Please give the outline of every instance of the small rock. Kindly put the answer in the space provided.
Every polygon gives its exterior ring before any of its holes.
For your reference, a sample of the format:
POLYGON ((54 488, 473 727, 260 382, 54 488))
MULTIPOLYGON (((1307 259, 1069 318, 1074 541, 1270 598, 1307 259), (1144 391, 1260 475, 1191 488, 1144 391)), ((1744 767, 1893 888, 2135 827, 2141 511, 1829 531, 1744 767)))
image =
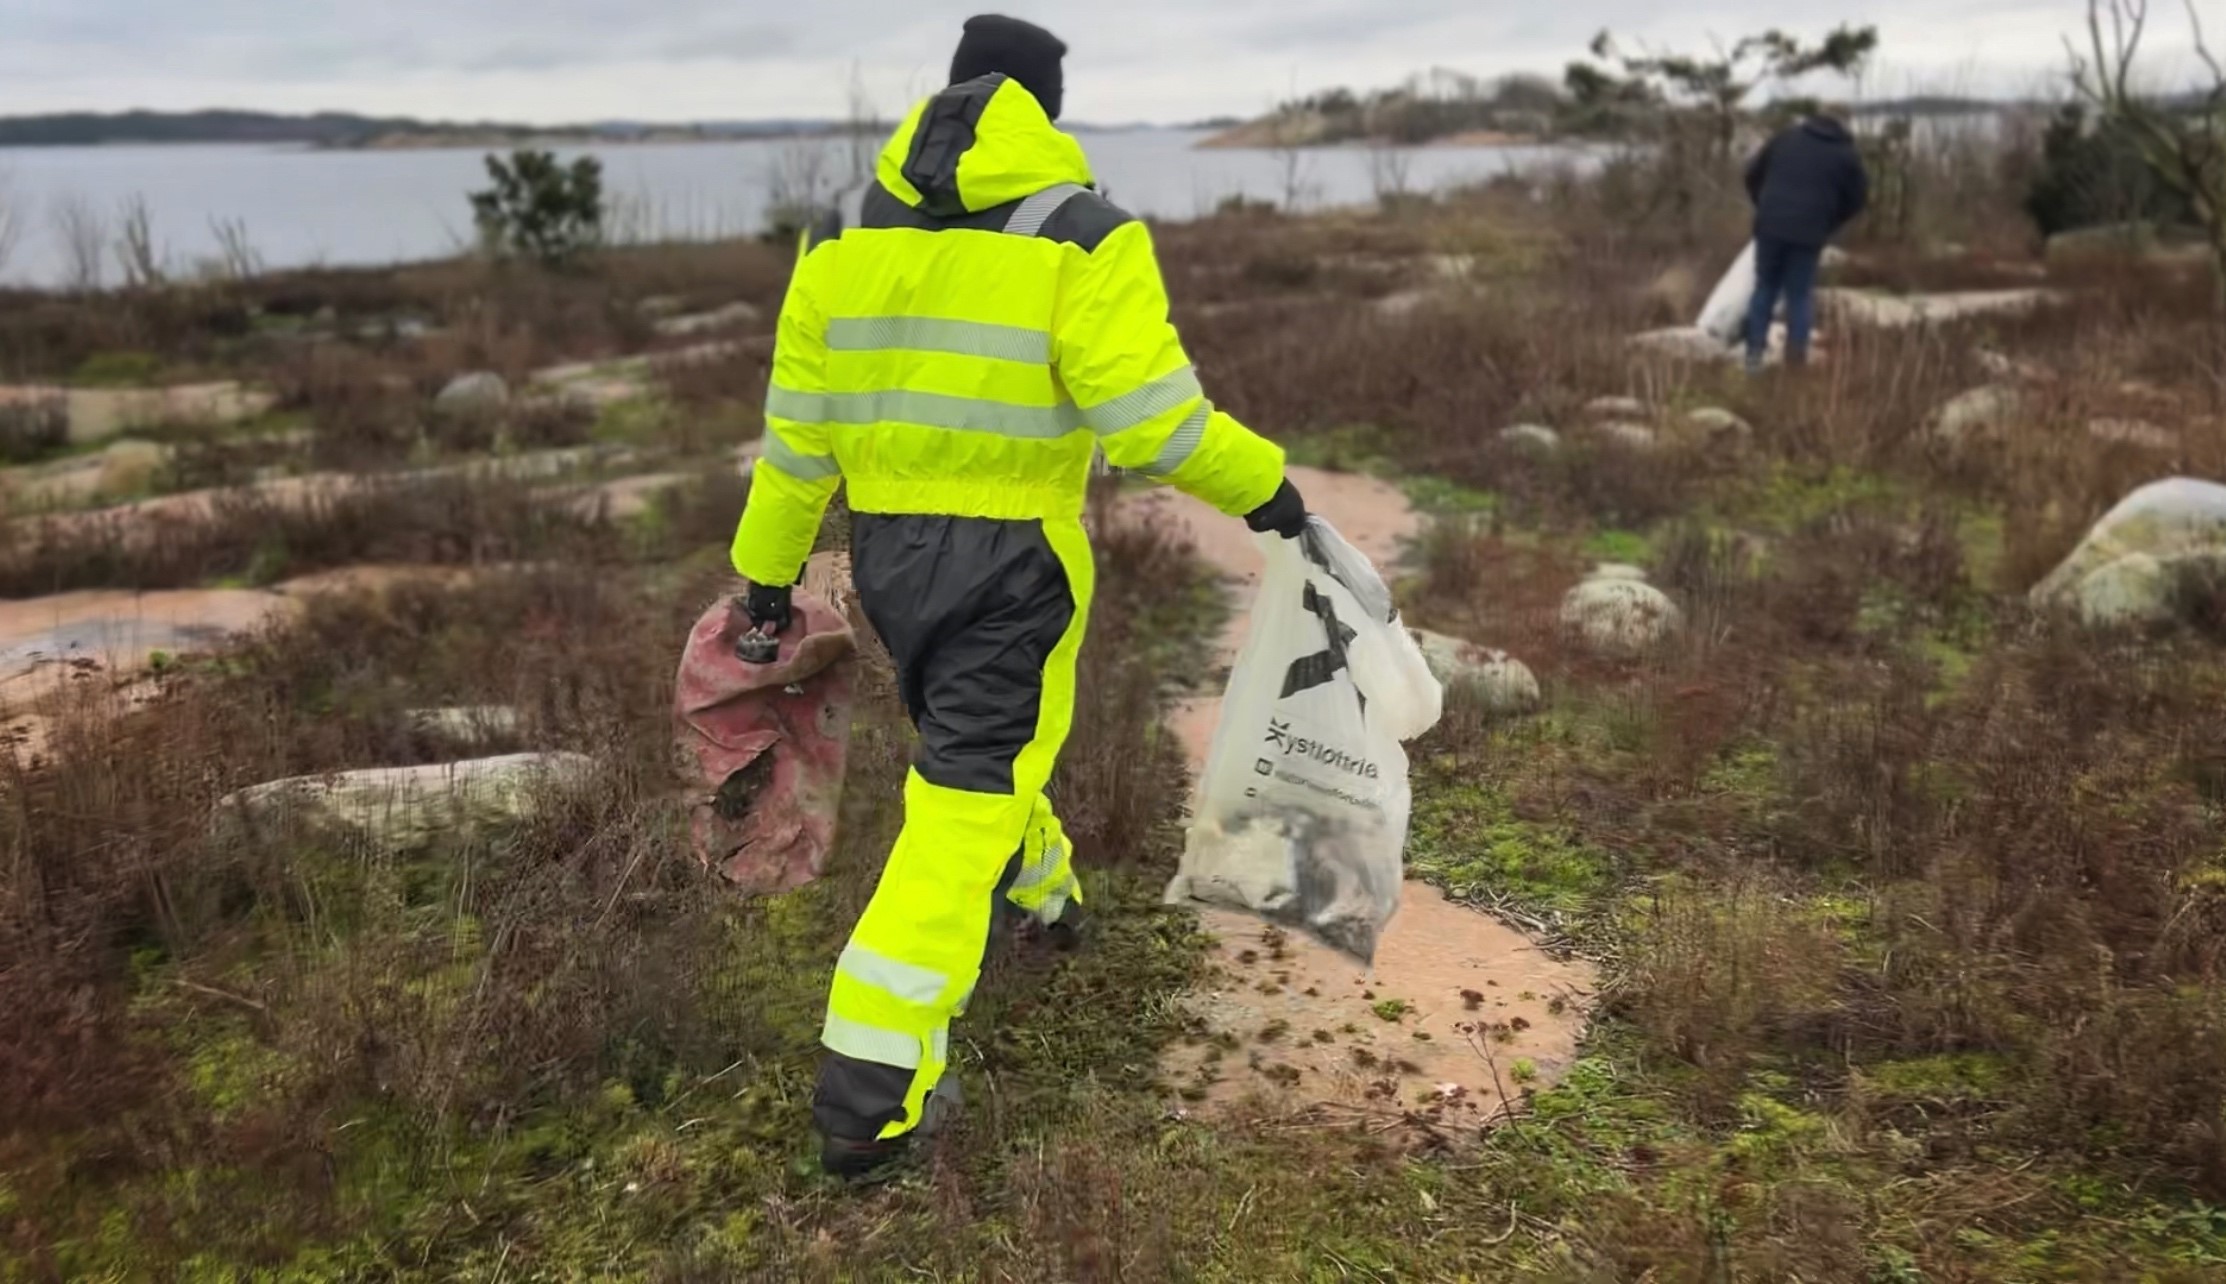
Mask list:
POLYGON ((2178 444, 2177 435, 2164 427, 2145 420, 2133 419, 2101 418, 2090 421, 2086 427, 2090 435, 2100 441, 2162 452, 2175 450, 2178 444))
POLYGON ((658 321, 655 327, 657 334, 666 337, 684 337, 753 324, 761 318, 761 312, 756 306, 747 302, 739 301, 708 312, 671 317, 658 321))
POLYGON ((519 710, 503 704, 415 709, 408 713, 410 724, 421 732, 468 744, 512 737, 518 734, 522 721, 519 710))
POLYGON ((1636 568, 1606 565, 1571 590, 1562 604, 1561 619, 1565 629, 1598 653, 1619 658, 1634 658, 1646 654, 1679 630, 1683 617, 1674 603, 1658 589, 1631 574, 1636 568))
POLYGON ((2022 411, 2025 397, 2016 387, 1996 384, 1978 387, 1957 395, 1935 412, 1930 425, 1932 436, 1950 445, 1963 444, 1969 437, 2006 424, 2022 411))
POLYGON ((1994 349, 1980 349, 1976 355, 1977 363, 1983 371, 1996 380, 2008 382, 2047 383, 2055 378, 2054 372, 2046 366, 2034 361, 2012 357, 2008 354, 1994 349))
POLYGON ((218 824, 290 823, 361 830, 380 849, 405 851, 423 847, 445 833, 519 821, 531 817, 552 788, 579 783, 592 774, 595 760, 577 753, 530 753, 401 768, 380 768, 270 782, 230 794, 217 805, 218 824))
POLYGON ((1732 440, 1744 442, 1752 439, 1753 429, 1744 419, 1729 410, 1717 407, 1702 407, 1687 412, 1683 417, 1686 424, 1706 432, 1712 441, 1721 442, 1732 440))
POLYGON ((668 318, 682 313, 685 307, 685 300, 679 296, 661 295, 643 299, 637 306, 637 310, 641 316, 653 319, 668 318))
POLYGON ((1371 305, 1378 315, 1391 318, 1402 318, 1412 315, 1440 297, 1439 291, 1421 288, 1408 288, 1385 295, 1373 301, 1371 305))
POLYGON ((1459 638, 1420 629, 1409 629, 1434 676, 1449 689, 1468 692, 1488 714, 1514 715, 1532 712, 1543 704, 1542 689, 1529 667, 1501 650, 1486 648, 1459 638))
POLYGON ((1551 428, 1533 424, 1519 424, 1502 429, 1498 435, 1500 441, 1526 453, 1539 454, 1551 454, 1560 448, 1561 436, 1551 428))
POLYGON ((1609 562, 1603 562, 1596 565, 1586 578, 1592 580, 1626 580, 1643 582, 1647 580, 1647 573, 1645 569, 1633 564, 1609 562))
POLYGON ((1657 433, 1652 428, 1642 424, 1620 421, 1603 423, 1598 430, 1603 438, 1628 449, 1643 451, 1653 449, 1658 443, 1657 433))
POLYGON ((1678 326, 1645 331, 1631 336, 1627 341, 1634 348, 1680 360, 1699 362, 1722 362, 1740 359, 1743 350, 1736 344, 1727 344, 1705 330, 1690 326, 1678 326))
POLYGON ((1474 274, 1478 259, 1472 254, 1434 253, 1424 256, 1422 261, 1432 274, 1440 279, 1458 281, 1467 279, 1474 274))
POLYGON ((1635 398, 1626 396, 1603 396, 1588 402, 1584 409, 1587 415, 1596 419, 1629 419, 1644 418, 1648 412, 1644 403, 1635 398))
POLYGON ((484 413, 502 409, 509 403, 511 395, 507 382, 498 374, 481 371, 458 376, 442 389, 435 400, 436 408, 445 412, 463 414, 484 413))

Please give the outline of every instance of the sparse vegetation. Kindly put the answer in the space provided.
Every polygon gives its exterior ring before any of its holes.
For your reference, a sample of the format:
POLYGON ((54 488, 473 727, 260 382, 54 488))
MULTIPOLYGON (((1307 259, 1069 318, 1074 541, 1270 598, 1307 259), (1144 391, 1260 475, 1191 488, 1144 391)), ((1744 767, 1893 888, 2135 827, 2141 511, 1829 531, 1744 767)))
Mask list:
MULTIPOLYGON (((1513 1054, 1510 1002, 1589 1003, 1524 981, 1441 995, 1369 993, 1337 1030, 1263 1017, 1212 1040, 1199 1077, 1157 1084, 1159 1049, 1190 1036, 1179 999, 1209 957, 1190 920, 1156 905, 1178 841, 1183 767, 1159 715, 1219 622, 1219 594, 1185 551, 1134 525, 1106 541, 1073 752, 1058 783, 1103 935, 1064 967, 1000 957, 951 1045, 973 1109, 911 1179, 859 1196, 809 1175, 807 1095, 825 967, 869 889, 895 820, 908 743, 891 676, 869 650, 838 864, 822 884, 774 901, 735 902, 689 864, 668 768, 671 663, 695 611, 726 583, 720 557, 743 493, 729 452, 756 432, 765 326, 682 358, 621 362, 663 347, 641 304, 778 306, 785 244, 613 249, 592 274, 509 272, 470 262, 365 273, 274 273, 81 298, 24 295, 0 317, 0 361, 27 378, 92 387, 235 375, 271 388, 279 407, 247 424, 158 432, 176 490, 325 468, 393 474, 305 505, 240 492, 161 521, 76 514, 7 529, 0 593, 261 584, 363 563, 431 564, 453 575, 321 596, 232 650, 165 649, 140 687, 77 679, 45 752, 0 763, 0 1277, 43 1279, 1459 1279, 2204 1280, 2226 1259, 2226 910, 2217 729, 2226 712, 2214 617, 2181 634, 2088 633, 2033 615, 2022 594, 2126 490, 2162 475, 2226 473, 2226 433, 2209 407, 2209 283, 2170 265, 2044 268, 2021 239, 1964 256, 1921 253, 1934 223, 1865 247, 1841 280, 1904 291, 2032 281, 2077 293, 2068 305, 1907 330, 1845 329, 1812 377, 1746 381, 1625 347, 1658 306, 1638 287, 1667 269, 1716 270, 1710 227, 1637 222, 1615 168, 1598 178, 1468 192, 1389 215, 1233 216, 1159 231, 1179 319, 1219 402, 1312 461, 1385 474, 1437 519, 1398 587, 1410 622, 1511 651, 1537 671, 1545 710, 1518 720, 1462 708, 1415 750, 1412 872, 1602 966, 1605 989, 1573 1068, 1513 1054), (215 800, 261 779, 458 757, 413 711, 486 704, 519 714, 484 751, 565 748, 594 755, 596 776, 525 823, 400 856, 348 834, 210 833, 215 800), (1413 1012, 1458 1006, 1524 1114, 1493 1131, 1394 1153, 1370 1129, 1200 1120, 1219 1061, 1311 1087, 1302 1053, 1374 1078, 1421 1054, 1413 1012), (1644 659, 1595 658, 1565 637, 1561 595, 1599 560, 1640 563, 1686 614, 1685 631, 1644 659), (2014 430, 1951 448, 1922 427, 1948 397, 2002 376, 1982 351, 2029 364, 2014 430), (501 374, 515 403, 471 427, 437 423, 431 400, 459 373, 501 374), (622 516, 579 487, 653 469, 697 478, 622 516), (1601 395, 1638 397, 1654 446, 1607 439, 1584 408, 1601 395), (623 389, 587 410, 533 377, 558 361, 623 389), (594 446, 549 475, 501 475, 492 459, 585 440, 594 446), (2095 435, 2091 419, 2140 416, 2172 430, 2168 450, 2095 435), (1497 436, 1510 423, 1553 425, 1560 447, 1526 452, 1497 436), (1689 426, 1697 408, 1731 409, 1752 431, 1733 440, 1689 426)), ((2025 186, 2009 166, 1980 167, 1964 217, 2015 221, 2025 186)), ((1272 983, 1287 943, 1274 931, 1237 956, 1243 987, 1272 983)), ((47 418, 0 432, 16 459, 68 449, 47 418)))

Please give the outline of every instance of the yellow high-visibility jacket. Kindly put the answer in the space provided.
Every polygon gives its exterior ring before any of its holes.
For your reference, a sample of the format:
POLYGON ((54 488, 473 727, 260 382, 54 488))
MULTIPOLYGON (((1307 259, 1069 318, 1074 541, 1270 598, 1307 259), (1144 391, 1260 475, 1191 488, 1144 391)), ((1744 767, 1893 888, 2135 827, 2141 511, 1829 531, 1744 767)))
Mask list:
POLYGON ((1030 94, 1000 75, 943 90, 914 108, 882 153, 858 225, 813 245, 798 264, 779 322, 763 452, 733 549, 734 567, 753 582, 778 586, 796 581, 835 488, 844 483, 856 512, 1056 521, 1080 518, 1094 450, 1118 466, 1168 482, 1235 516, 1266 503, 1283 479, 1283 452, 1209 403, 1173 328, 1148 229, 1091 191, 1092 173, 1078 141, 1056 129, 1030 94))

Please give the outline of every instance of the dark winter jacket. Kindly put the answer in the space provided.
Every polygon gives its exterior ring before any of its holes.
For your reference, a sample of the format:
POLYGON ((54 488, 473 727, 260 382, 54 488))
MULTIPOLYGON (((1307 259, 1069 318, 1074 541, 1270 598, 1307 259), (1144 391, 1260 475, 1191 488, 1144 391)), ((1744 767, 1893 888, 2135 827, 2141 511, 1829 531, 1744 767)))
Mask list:
POLYGON ((1844 125, 1828 117, 1813 117, 1776 135, 1749 163, 1744 180, 1756 208, 1754 235, 1805 246, 1822 247, 1845 225, 1864 210, 1868 197, 1868 178, 1853 139, 1844 125))

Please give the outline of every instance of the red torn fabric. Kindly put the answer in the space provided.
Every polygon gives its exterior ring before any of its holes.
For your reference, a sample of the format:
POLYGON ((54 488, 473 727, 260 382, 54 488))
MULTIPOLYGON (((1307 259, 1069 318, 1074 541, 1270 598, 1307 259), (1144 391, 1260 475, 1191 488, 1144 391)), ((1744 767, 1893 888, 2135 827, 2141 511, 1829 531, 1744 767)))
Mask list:
POLYGON ((738 599, 721 599, 698 621, 691 634, 679 673, 676 706, 678 740, 691 770, 691 837, 697 859, 739 888, 755 895, 790 890, 820 876, 833 849, 845 768, 855 681, 855 638, 845 619, 817 597, 799 589, 793 596, 794 623, 780 636, 776 661, 758 666, 737 658, 736 645, 752 628, 738 599))

